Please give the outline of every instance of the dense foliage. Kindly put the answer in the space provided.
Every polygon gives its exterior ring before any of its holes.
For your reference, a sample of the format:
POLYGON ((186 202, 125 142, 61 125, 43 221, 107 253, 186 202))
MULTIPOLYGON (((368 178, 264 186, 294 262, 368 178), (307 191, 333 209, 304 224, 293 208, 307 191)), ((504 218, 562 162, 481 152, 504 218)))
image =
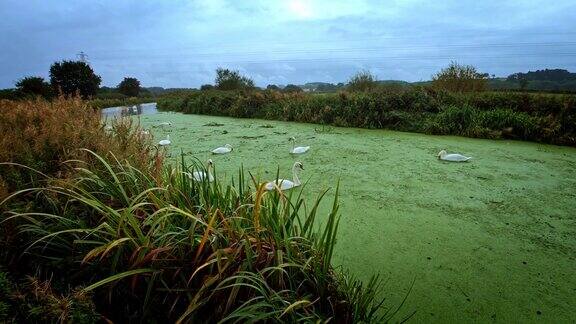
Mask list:
POLYGON ((3 198, 15 190, 23 189, 0 200, 0 291, 0 320, 92 323, 97 322, 184 322, 188 323, 239 322, 296 322, 381 323, 390 319, 396 311, 383 309, 380 296, 381 281, 376 277, 365 283, 335 271, 331 264, 339 221, 337 191, 331 210, 325 215, 318 214, 318 206, 325 192, 317 200, 307 199, 297 192, 287 196, 280 192, 266 192, 257 179, 246 179, 242 169, 230 185, 221 184, 215 171, 216 182, 194 182, 188 175, 193 170, 206 170, 198 163, 188 164, 183 156, 179 166, 163 165, 162 156, 138 127, 125 120, 114 121, 111 129, 103 127, 98 113, 80 99, 59 99, 51 103, 42 101, 1 102, 0 121, 7 139, 0 148, 0 170, 4 187, 3 198), (3 128, 7 123, 13 123, 15 127, 3 128))
POLYGON ((95 74, 91 67, 87 63, 79 61, 63 61, 61 62, 55 62, 50 68, 50 81, 55 93, 61 93, 66 96, 80 94, 83 98, 87 98, 96 95, 101 81, 101 77, 95 74))
POLYGON ((129 77, 125 77, 122 82, 120 82, 117 88, 119 93, 129 97, 135 97, 139 94, 141 89, 140 86, 140 82, 135 78, 129 77))
POLYGON ((251 92, 253 93, 213 91, 191 93, 187 95, 162 98, 158 100, 158 109, 190 113, 252 118, 259 118, 369 128, 384 128, 398 130, 488 138, 510 138, 568 145, 576 145, 576 96, 568 95, 481 92, 477 93, 452 93, 417 87, 398 88, 393 91, 381 91, 366 93, 310 94, 290 94, 273 91, 251 92))
POLYGON ((25 96, 41 96, 47 99, 51 98, 53 96, 53 92, 50 84, 41 77, 26 77, 19 80, 15 83, 16 89, 20 92, 25 96))

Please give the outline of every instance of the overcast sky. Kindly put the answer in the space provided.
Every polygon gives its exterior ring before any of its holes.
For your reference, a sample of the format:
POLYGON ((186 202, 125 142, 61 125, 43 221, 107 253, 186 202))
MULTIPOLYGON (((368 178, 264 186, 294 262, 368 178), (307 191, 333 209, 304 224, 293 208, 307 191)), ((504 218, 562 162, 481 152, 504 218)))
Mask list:
POLYGON ((444 0, 440 1, 394 0, 381 1, 371 0, 340 1, 336 0, 197 0, 164 1, 128 0, 76 1, 50 0, 0 0, 0 88, 12 87, 15 81, 24 76, 35 75, 47 77, 50 64, 56 60, 75 59, 80 50, 87 53, 90 64, 103 80, 103 85, 116 86, 125 75, 138 78, 144 86, 193 87, 213 82, 215 68, 219 66, 237 69, 254 79, 257 85, 297 83, 320 81, 337 83, 346 81, 356 70, 368 69, 380 79, 428 80, 433 73, 453 60, 477 66, 480 71, 501 76, 516 72, 548 68, 563 68, 576 72, 576 0, 541 1, 535 0, 444 0))

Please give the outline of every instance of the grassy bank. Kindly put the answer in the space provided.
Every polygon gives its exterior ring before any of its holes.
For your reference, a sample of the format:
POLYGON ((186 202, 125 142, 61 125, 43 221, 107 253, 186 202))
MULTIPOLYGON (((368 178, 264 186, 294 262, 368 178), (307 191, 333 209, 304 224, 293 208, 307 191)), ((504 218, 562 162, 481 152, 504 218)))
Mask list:
POLYGON ((197 114, 291 121, 351 127, 387 129, 445 135, 457 135, 491 139, 506 138, 576 146, 576 96, 566 95, 556 95, 484 92, 472 94, 457 94, 435 91, 423 88, 414 87, 390 92, 323 94, 319 95, 278 93, 273 91, 250 92, 201 91, 178 97, 158 98, 158 106, 160 110, 197 114))
POLYGON ((130 106, 144 103, 148 103, 156 101, 156 97, 130 97, 126 98, 104 99, 96 98, 88 101, 89 104, 96 109, 100 109, 112 107, 126 106, 130 106))
POLYGON ((375 276, 363 282, 333 268, 332 259, 339 222, 338 188, 328 194, 333 199, 329 211, 320 213, 317 207, 327 192, 321 190, 311 198, 296 190, 288 196, 278 192, 265 192, 262 186, 237 166, 234 179, 222 181, 216 172, 214 183, 190 180, 189 172, 206 170, 201 165, 183 157, 178 163, 163 165, 163 154, 153 146, 149 135, 143 134, 139 127, 125 120, 115 121, 110 129, 101 124, 99 113, 83 101, 60 99, 54 102, 40 101, 0 102, 0 125, 7 125, 5 146, 1 146, 0 178, 4 191, 0 206, 0 321, 21 322, 30 320, 92 323, 97 321, 192 322, 300 322, 335 321, 345 323, 388 321, 395 313, 394 309, 384 309, 381 300, 381 281, 375 276))
MULTIPOLYGON (((171 135, 168 163, 178 163, 182 150, 188 159, 213 160, 220 179, 234 179, 240 163, 260 181, 274 179, 279 168, 281 178, 291 178, 290 169, 295 160, 305 164, 300 178, 308 184, 303 191, 309 206, 318 191, 340 180, 340 219, 333 263, 368 281, 371 274, 380 273, 387 281, 383 292, 392 305, 400 304, 414 282, 400 318, 416 310, 413 321, 427 323, 482 322, 511 323, 570 322, 575 316, 576 302, 572 297, 576 281, 572 275, 576 242, 576 221, 573 211, 576 207, 576 149, 521 141, 475 139, 451 136, 438 136, 382 130, 335 127, 289 122, 168 113, 140 116, 141 125, 153 132, 157 141, 171 135), (465 164, 442 163, 435 156, 441 149, 473 156, 472 162, 465 164), (289 153, 291 136, 296 136, 296 145, 311 145, 310 152, 293 158, 289 153), (209 151, 227 143, 235 147, 231 154, 214 156, 209 151), (158 125, 171 121, 172 127, 158 125)), ((332 207, 326 199, 320 206, 321 214, 326 215, 332 207)), ((317 221, 327 221, 325 216, 317 221)))

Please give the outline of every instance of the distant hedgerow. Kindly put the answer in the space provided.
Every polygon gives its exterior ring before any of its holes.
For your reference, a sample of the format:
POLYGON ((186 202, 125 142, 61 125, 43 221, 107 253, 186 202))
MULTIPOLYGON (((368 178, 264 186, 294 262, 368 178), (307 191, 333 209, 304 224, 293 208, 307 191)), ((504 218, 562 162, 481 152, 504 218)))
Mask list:
POLYGON ((417 87, 406 87, 393 91, 347 92, 319 94, 291 93, 282 93, 275 91, 204 91, 158 99, 158 109, 195 114, 203 114, 249 118, 259 118, 349 127, 380 128, 408 131, 487 138, 510 138, 576 146, 576 95, 565 95, 489 92, 453 93, 442 90, 417 87))

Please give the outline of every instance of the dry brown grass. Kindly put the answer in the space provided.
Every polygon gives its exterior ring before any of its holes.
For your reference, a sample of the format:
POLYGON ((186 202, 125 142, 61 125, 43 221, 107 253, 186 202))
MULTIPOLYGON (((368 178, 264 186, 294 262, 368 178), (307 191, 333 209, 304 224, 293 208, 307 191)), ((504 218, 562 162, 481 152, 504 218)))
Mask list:
MULTIPOLYGON (((70 160, 82 160, 90 163, 91 155, 80 149, 88 149, 103 156, 114 154, 119 160, 128 160, 132 164, 140 168, 152 168, 157 169, 161 166, 162 156, 156 153, 149 137, 140 133, 139 125, 132 125, 132 121, 128 119, 113 121, 113 131, 105 130, 100 117, 100 112, 94 109, 86 102, 78 98, 65 99, 59 98, 51 102, 40 99, 21 101, 0 100, 0 127, 2 134, 0 138, 0 162, 6 162, 26 165, 48 175, 64 178, 73 170, 63 162, 70 160), (151 156, 156 158, 151 160, 151 156)), ((8 192, 22 188, 39 179, 37 174, 21 167, 0 165, 0 197, 8 192)))

